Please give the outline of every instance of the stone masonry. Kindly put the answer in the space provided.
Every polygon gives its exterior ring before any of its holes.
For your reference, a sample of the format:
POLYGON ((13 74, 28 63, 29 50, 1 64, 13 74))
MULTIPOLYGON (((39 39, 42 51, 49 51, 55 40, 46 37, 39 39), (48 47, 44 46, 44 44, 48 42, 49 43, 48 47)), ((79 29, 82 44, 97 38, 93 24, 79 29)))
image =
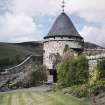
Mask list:
MULTIPOLYGON (((59 53, 57 54, 60 54, 62 57, 64 50, 65 46, 68 45, 68 47, 72 49, 73 48, 78 49, 82 49, 82 43, 80 39, 78 38, 50 38, 44 42, 44 54, 43 59, 45 66, 46 64, 48 69, 53 69, 53 60, 51 59, 51 55, 59 53)), ((77 54, 76 51, 75 54, 77 54)))

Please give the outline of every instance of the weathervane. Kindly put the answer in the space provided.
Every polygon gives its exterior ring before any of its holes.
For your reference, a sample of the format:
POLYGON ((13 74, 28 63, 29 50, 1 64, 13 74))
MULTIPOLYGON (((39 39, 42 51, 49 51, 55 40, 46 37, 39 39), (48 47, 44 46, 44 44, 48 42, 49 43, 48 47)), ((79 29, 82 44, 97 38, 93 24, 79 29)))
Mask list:
POLYGON ((63 0, 62 3, 62 11, 64 14, 65 8, 65 1, 63 0))

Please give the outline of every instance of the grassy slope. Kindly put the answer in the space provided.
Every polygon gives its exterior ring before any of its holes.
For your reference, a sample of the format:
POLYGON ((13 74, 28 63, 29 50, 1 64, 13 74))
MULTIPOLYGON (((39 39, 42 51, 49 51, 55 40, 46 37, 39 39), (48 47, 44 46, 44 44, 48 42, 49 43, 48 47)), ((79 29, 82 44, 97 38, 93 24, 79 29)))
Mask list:
MULTIPOLYGON (((28 55, 32 55, 30 54, 35 55, 42 55, 43 49, 43 47, 41 43, 37 42, 22 42, 24 43, 19 43, 15 44, 11 43, 0 43, 0 59, 8 58, 8 57, 12 59, 13 58, 14 58, 18 55, 22 56, 23 57, 27 56, 28 55)), ((86 42, 84 46, 86 47, 84 48, 96 48, 100 46, 94 44, 88 43, 86 42)))
POLYGON ((60 93, 51 93, 35 92, 29 92, 25 93, 18 93, 4 94, 0 95, 0 105, 90 105, 87 103, 76 99, 76 98, 68 96, 66 96, 60 93))
MULTIPOLYGON (((24 60, 27 56, 32 55, 36 56, 39 55, 37 56, 41 55, 41 57, 43 52, 42 43, 36 42, 25 42, 23 43, 13 43, 15 44, 11 43, 0 43, 0 61, 3 62, 3 59, 8 59, 9 57, 9 59, 12 63, 12 64, 8 66, 9 65, 5 66, 2 67, 6 68, 11 67, 17 65, 18 63, 17 62, 17 58, 21 59, 20 60, 20 62, 24 60)), ((2 65, 1 63, 0 65, 2 65)))
POLYGON ((104 47, 98 45, 93 43, 87 42, 85 42, 84 45, 85 48, 93 49, 96 48, 100 48, 104 49, 104 47))
POLYGON ((13 58, 18 55, 23 56, 32 55, 30 54, 35 55, 41 55, 42 51, 42 47, 41 44, 33 43, 35 44, 27 43, 16 44, 4 43, 0 43, 0 59, 6 58, 10 57, 8 58, 13 58))
MULTIPOLYGON (((11 67, 17 65, 17 63, 13 61, 17 61, 18 56, 20 59, 21 57, 20 62, 24 60, 27 56, 32 55, 36 55, 34 56, 39 55, 41 55, 42 57, 43 51, 43 47, 42 42, 24 42, 22 43, 0 43, 0 61, 3 62, 2 60, 6 58, 7 59, 8 58, 13 62, 12 65, 2 66, 5 68, 11 67)), ((88 43, 86 42, 84 46, 86 47, 84 48, 95 48, 100 47, 100 46, 90 43, 88 43)), ((1 63, 0 65, 2 65, 1 63)))

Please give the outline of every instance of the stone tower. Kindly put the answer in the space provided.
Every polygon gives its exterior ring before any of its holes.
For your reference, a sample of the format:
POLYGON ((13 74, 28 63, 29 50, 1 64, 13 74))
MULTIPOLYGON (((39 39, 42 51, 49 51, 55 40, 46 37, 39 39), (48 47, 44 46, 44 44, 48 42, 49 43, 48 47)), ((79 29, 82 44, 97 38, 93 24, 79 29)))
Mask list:
POLYGON ((56 58, 54 57, 56 54, 60 54, 62 57, 64 50, 64 49, 66 45, 71 49, 72 49, 75 54, 77 54, 81 52, 82 50, 83 52, 83 45, 84 41, 83 39, 77 31, 73 24, 71 20, 64 11, 57 17, 57 18, 55 22, 52 27, 47 36, 44 37, 44 46, 43 50, 44 48, 43 61, 44 65, 46 65, 47 69, 52 70, 54 69, 54 66, 53 65, 56 58))

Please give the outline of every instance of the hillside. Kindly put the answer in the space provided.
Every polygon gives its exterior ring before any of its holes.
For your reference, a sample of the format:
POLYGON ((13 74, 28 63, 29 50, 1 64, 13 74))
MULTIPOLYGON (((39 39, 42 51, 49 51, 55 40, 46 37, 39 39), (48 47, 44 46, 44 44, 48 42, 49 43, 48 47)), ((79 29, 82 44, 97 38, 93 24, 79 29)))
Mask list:
POLYGON ((7 66, 7 67, 9 66, 13 66, 20 63, 22 61, 28 56, 31 55, 38 56, 42 56, 43 51, 42 44, 41 42, 26 42, 22 43, 0 43, 0 66, 4 66, 3 67, 7 66))
POLYGON ((84 48, 92 49, 96 48, 100 48, 104 49, 104 47, 100 46, 99 45, 88 42, 85 42, 84 44, 84 48))
POLYGON ((23 56, 24 54, 24 56, 31 55, 31 54, 34 55, 42 55, 42 44, 38 42, 25 42, 23 43, 0 43, 0 59, 7 57, 13 57, 17 55, 23 56))
MULTIPOLYGON (((33 41, 35 42, 30 42, 14 43, 0 43, 0 67, 7 68, 18 64, 24 60, 27 56, 31 55, 38 56, 42 56, 43 54, 43 43, 38 41, 33 41)), ((98 45, 87 42, 85 42, 84 47, 87 48, 92 48, 90 49, 95 48, 102 48, 104 47, 99 46, 98 45)))
MULTIPOLYGON (((36 42, 38 41, 34 42, 30 42, 16 43, 0 43, 0 60, 6 58, 10 58, 11 59, 17 56, 26 57, 24 56, 32 55, 36 55, 34 56, 38 55, 42 55, 43 51, 43 47, 42 42, 36 42)), ((104 48, 102 47, 92 43, 86 42, 85 41, 84 47, 87 48, 104 48)))

